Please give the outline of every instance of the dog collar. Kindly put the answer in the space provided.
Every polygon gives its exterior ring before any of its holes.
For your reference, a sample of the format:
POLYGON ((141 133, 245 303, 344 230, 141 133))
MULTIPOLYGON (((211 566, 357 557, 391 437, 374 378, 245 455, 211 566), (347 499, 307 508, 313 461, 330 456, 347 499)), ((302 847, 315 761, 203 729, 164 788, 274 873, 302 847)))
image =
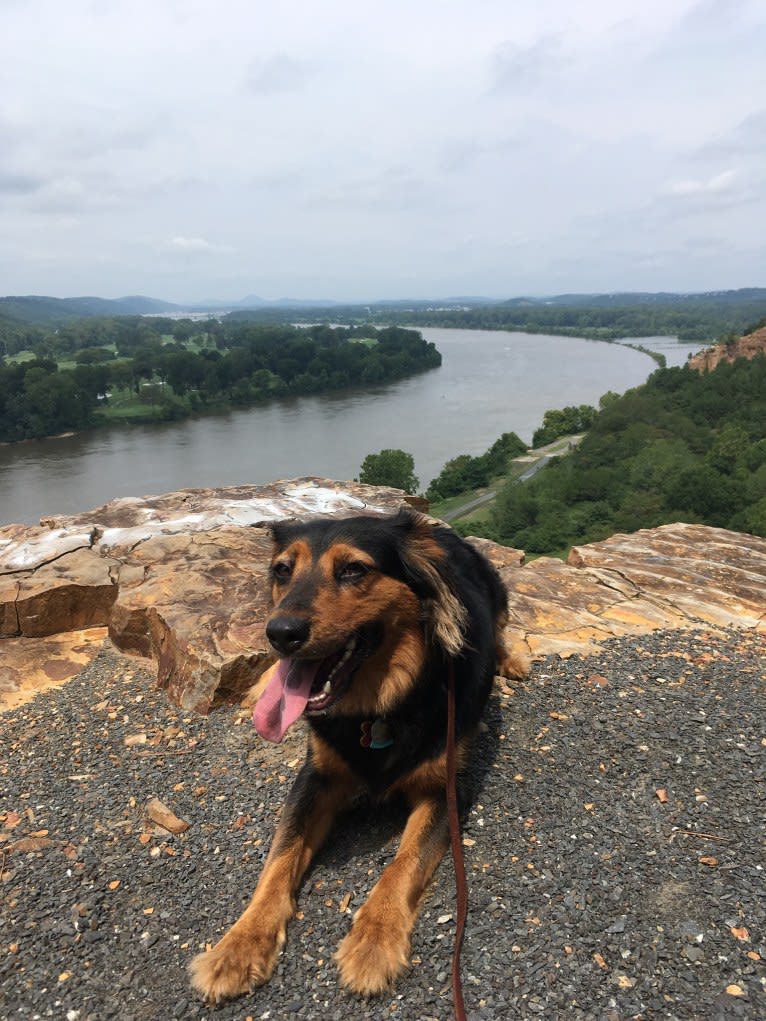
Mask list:
POLYGON ((378 749, 384 749, 393 745, 394 741, 387 723, 381 718, 370 721, 362 721, 361 728, 360 745, 365 748, 378 749))

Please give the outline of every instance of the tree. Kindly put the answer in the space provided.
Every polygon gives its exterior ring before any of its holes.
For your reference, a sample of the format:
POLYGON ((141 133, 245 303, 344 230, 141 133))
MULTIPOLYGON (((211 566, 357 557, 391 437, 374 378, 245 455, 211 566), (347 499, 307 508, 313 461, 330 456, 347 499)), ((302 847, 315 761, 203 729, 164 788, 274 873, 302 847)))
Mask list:
POLYGON ((476 457, 467 454, 459 455, 446 462, 437 478, 431 481, 425 496, 431 501, 437 502, 462 493, 488 485, 494 476, 502 476, 507 472, 510 460, 526 451, 526 445, 514 432, 507 432, 502 434, 484 454, 476 457))
POLYGON ((429 500, 438 501, 487 485, 490 479, 486 454, 479 457, 463 454, 451 459, 445 463, 439 476, 431 482, 426 494, 429 500))
POLYGON ((419 486, 419 480, 414 474, 414 459, 412 455, 400 449, 384 449, 376 454, 368 454, 361 465, 358 482, 371 485, 388 486, 400 489, 409 494, 414 494, 419 486))
POLYGON ((587 431, 593 424, 598 414, 596 409, 588 405, 568 406, 562 409, 553 409, 545 412, 542 426, 536 430, 533 436, 533 447, 537 448, 553 441, 561 436, 587 431))

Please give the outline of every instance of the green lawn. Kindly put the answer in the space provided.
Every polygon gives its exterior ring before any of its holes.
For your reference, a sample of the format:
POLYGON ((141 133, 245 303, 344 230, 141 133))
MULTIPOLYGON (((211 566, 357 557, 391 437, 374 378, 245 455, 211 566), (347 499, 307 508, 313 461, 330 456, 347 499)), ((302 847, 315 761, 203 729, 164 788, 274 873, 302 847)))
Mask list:
MULTIPOLYGON (((135 418, 152 418, 158 406, 158 400, 152 402, 148 392, 149 388, 142 388, 142 393, 137 395, 132 388, 113 391, 108 401, 99 403, 99 412, 105 419, 117 421, 135 418)), ((159 391, 158 385, 154 390, 159 391)))

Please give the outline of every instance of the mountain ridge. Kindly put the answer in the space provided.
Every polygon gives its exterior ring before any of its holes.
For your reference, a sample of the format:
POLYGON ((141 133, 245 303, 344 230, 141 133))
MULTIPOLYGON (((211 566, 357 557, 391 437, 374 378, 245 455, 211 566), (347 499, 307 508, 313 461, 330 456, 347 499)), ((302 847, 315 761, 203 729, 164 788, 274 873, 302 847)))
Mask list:
POLYGON ((766 288, 749 287, 698 292, 615 292, 569 293, 546 296, 519 296, 507 299, 485 297, 480 295, 345 301, 323 298, 306 299, 286 297, 270 300, 251 293, 241 299, 228 302, 210 300, 180 304, 144 295, 131 295, 110 299, 94 296, 81 296, 61 298, 45 295, 0 295, 0 317, 22 323, 53 325, 74 319, 101 316, 177 314, 183 312, 218 312, 269 309, 326 309, 387 308, 404 310, 453 305, 519 308, 528 307, 573 307, 674 306, 694 302, 703 305, 749 301, 766 301, 766 288))

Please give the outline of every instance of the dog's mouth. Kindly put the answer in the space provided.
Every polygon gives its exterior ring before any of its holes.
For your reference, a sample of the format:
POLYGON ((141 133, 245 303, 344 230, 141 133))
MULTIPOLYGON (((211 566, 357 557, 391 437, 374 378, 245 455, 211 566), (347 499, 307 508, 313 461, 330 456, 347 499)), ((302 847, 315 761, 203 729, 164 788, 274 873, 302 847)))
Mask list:
POLYGON ((339 701, 348 690, 355 673, 372 652, 380 640, 372 629, 362 629, 352 635, 341 648, 321 659, 282 658, 278 661, 270 681, 256 704, 253 714, 253 722, 259 734, 267 740, 277 743, 281 742, 290 726, 302 715, 319 715, 326 712, 339 701))

